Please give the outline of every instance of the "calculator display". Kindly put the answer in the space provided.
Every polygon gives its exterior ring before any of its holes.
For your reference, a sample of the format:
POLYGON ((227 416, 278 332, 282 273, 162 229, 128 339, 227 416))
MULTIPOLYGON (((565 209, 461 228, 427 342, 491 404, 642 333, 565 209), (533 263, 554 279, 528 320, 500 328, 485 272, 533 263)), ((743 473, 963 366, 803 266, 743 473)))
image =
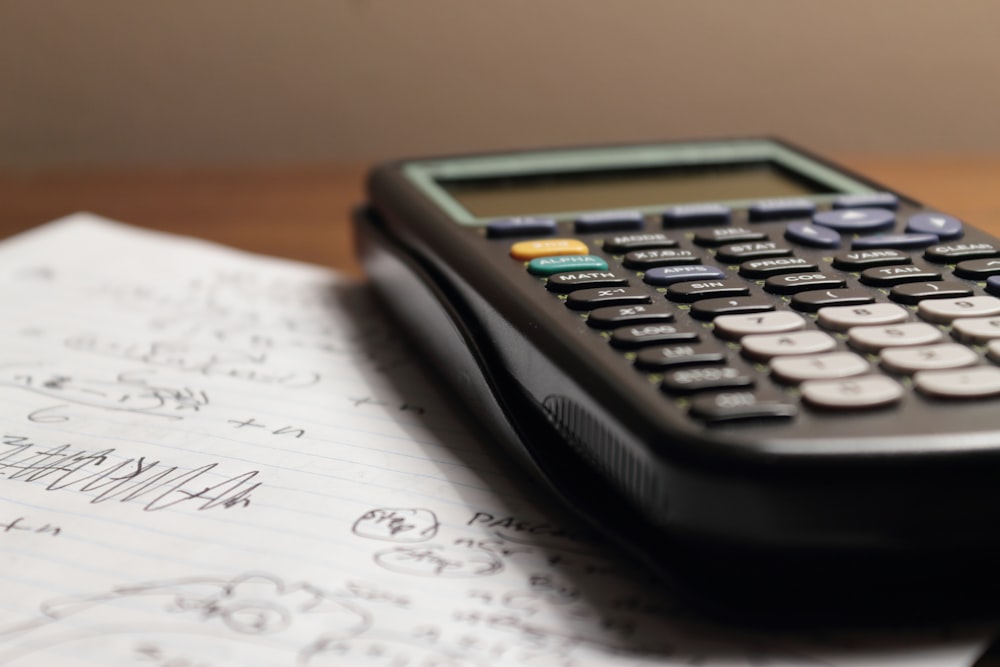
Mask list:
POLYGON ((594 210, 627 209, 687 203, 804 196, 837 193, 835 189, 768 160, 741 163, 661 166, 650 168, 511 175, 499 177, 438 180, 438 185, 462 207, 477 218, 541 215, 570 210, 594 210))

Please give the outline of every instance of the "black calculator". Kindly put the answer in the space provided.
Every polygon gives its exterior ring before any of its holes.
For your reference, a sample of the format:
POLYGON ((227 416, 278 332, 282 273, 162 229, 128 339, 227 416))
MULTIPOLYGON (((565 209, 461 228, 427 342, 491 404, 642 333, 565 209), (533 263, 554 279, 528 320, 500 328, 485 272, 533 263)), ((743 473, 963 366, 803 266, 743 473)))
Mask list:
POLYGON ((403 160, 378 166, 369 174, 368 202, 356 215, 360 252, 368 275, 409 336, 424 347, 435 370, 452 381, 454 401, 475 410, 494 435, 574 508, 657 569, 683 553, 696 553, 691 562, 752 563, 785 571, 790 563, 858 564, 851 576, 876 561, 892 572, 909 562, 961 570, 974 559, 994 561, 1000 533, 1000 241, 959 219, 778 140, 741 139, 555 149, 403 160))

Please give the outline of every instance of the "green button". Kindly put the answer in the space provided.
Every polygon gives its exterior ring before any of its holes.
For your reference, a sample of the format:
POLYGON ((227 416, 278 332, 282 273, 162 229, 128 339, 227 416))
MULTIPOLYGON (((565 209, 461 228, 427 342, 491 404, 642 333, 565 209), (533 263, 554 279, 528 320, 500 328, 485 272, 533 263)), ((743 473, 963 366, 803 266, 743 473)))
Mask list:
POLYGON ((532 275, 547 276, 557 273, 573 271, 594 270, 605 271, 609 268, 606 261, 600 257, 592 255, 562 255, 536 258, 528 262, 528 270, 532 275))

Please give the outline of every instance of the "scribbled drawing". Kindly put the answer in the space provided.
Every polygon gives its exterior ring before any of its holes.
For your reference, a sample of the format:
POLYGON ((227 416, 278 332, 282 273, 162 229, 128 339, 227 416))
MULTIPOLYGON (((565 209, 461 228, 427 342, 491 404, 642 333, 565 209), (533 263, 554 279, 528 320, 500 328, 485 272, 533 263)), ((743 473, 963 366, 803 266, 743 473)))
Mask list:
POLYGON ((421 542, 432 539, 437 535, 439 523, 435 513, 429 509, 377 508, 364 513, 353 525, 352 532, 361 537, 386 541, 406 543, 421 542))
POLYGON ((63 401, 79 406, 160 417, 176 420, 183 419, 186 413, 199 411, 209 404, 209 398, 205 391, 189 387, 150 383, 140 373, 119 373, 112 379, 93 378, 79 375, 40 362, 32 364, 14 364, 0 365, 0 385, 21 389, 59 401, 63 401))
POLYGON ((370 629, 373 619, 363 606, 337 597, 307 582, 289 583, 272 574, 248 572, 232 578, 192 577, 119 586, 105 592, 47 601, 40 606, 37 618, 0 628, 0 666, 28 667, 73 664, 72 657, 86 655, 86 664, 117 665, 143 665, 158 656, 169 664, 225 666, 248 664, 295 665, 309 667, 320 663, 315 660, 339 642, 356 637, 370 629))
POLYGON ((91 335, 79 335, 68 338, 65 342, 66 347, 78 351, 122 359, 180 372, 199 374, 208 377, 220 377, 262 384, 277 385, 288 388, 297 388, 315 385, 321 378, 320 373, 278 367, 267 351, 273 345, 265 345, 265 339, 259 336, 250 336, 247 344, 258 349, 242 349, 232 344, 212 344, 183 341, 122 342, 91 335))
POLYGON ((375 562, 381 567, 397 573, 431 577, 456 578, 472 578, 489 576, 501 572, 504 568, 503 561, 494 553, 481 549, 471 549, 461 546, 425 545, 416 547, 397 547, 377 552, 374 557, 375 562))

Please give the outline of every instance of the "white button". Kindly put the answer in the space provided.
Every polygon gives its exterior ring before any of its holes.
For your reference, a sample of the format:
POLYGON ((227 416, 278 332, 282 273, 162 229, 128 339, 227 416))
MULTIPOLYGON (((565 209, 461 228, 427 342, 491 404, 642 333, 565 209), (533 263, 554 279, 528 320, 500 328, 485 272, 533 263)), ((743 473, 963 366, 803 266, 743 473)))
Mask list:
POLYGON ((831 380, 866 374, 870 369, 870 365, 864 358, 852 352, 841 351, 825 354, 779 357, 774 358, 769 362, 772 372, 779 380, 789 383, 798 383, 808 380, 831 380))
POLYGON ((931 370, 951 369, 974 365, 979 362, 979 356, 972 350, 964 345, 956 343, 943 343, 945 344, 908 347, 887 348, 881 352, 881 364, 889 371, 910 374, 918 371, 931 370))
POLYGON ((818 311, 818 323, 826 328, 841 331, 855 326, 872 325, 884 325, 902 322, 908 320, 908 314, 906 310, 898 305, 890 303, 877 303, 861 306, 834 306, 823 308, 818 311))
POLYGON ((743 353, 751 357, 759 359, 767 359, 782 355, 792 355, 813 354, 830 351, 836 347, 836 340, 828 334, 818 331, 797 331, 783 334, 760 334, 744 336, 740 341, 743 353))
POLYGON ((996 362, 1000 363, 1000 338, 995 340, 991 340, 987 345, 987 353, 990 359, 996 362))
POLYGON ((1000 338, 1000 317, 983 317, 979 318, 961 318, 954 320, 952 333, 961 340, 976 343, 984 343, 990 340, 1000 338))
POLYGON ((991 317, 1000 315, 1000 299, 992 296, 974 296, 968 297, 941 299, 930 299, 921 301, 918 306, 918 316, 930 321, 947 323, 961 317, 991 317))
POLYGON ((809 403, 819 407, 852 409, 881 407, 898 401, 903 396, 903 389, 899 383, 885 376, 877 375, 869 375, 839 380, 810 380, 801 385, 802 396, 809 403))
POLYGON ((849 345, 864 351, 876 351, 886 347, 891 347, 911 345, 925 345, 938 342, 943 336, 941 330, 934 326, 923 322, 906 322, 885 326, 867 326, 851 328, 848 333, 849 345))
POLYGON ((1000 368, 989 366, 980 366, 961 370, 935 371, 924 371, 917 373, 914 377, 914 383, 918 390, 926 394, 939 397, 956 398, 980 398, 1000 394, 1000 368))
POLYGON ((737 339, 746 335, 757 334, 775 334, 805 329, 805 321, 803 317, 790 311, 774 311, 754 314, 723 315, 714 319, 715 330, 718 335, 728 338, 737 339))

